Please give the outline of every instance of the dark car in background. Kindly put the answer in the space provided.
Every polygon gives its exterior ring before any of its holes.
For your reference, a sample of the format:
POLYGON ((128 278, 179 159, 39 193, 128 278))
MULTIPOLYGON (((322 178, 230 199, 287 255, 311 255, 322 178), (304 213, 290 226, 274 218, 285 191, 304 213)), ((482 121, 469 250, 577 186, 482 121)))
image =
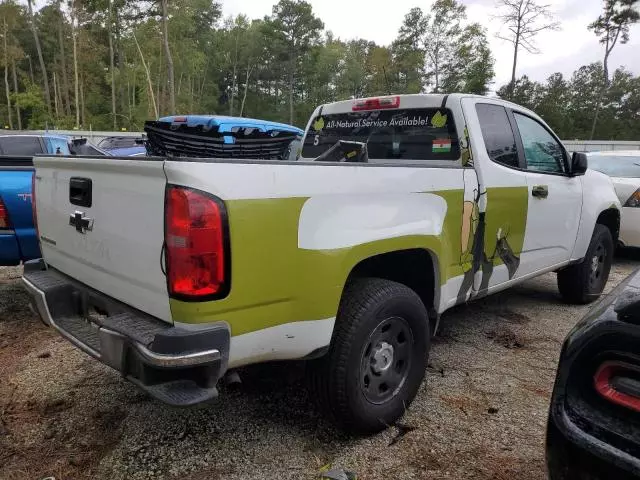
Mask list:
POLYGON ((593 480, 608 479, 617 480, 640 479, 640 269, 624 281, 608 295, 600 300, 569 334, 563 345, 549 413, 547 436, 547 464, 551 480, 593 480))

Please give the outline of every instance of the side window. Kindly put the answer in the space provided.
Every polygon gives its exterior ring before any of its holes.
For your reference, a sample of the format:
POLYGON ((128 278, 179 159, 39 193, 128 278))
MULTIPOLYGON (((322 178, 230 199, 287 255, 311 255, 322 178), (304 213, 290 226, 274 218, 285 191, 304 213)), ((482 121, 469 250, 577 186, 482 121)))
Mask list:
POLYGON ((479 120, 483 137, 488 154, 493 161, 511 167, 519 167, 518 157, 515 138, 505 108, 499 105, 485 104, 480 103, 476 105, 476 110, 479 120))
POLYGON ((42 146, 38 137, 32 136, 7 136, 0 139, 0 146, 4 155, 13 156, 31 156, 37 154, 43 153, 42 146))
POLYGON ((558 173, 565 173, 566 169, 564 151, 561 145, 551 134, 548 130, 535 120, 527 116, 514 112, 514 115, 523 144, 528 170, 539 172, 558 173))

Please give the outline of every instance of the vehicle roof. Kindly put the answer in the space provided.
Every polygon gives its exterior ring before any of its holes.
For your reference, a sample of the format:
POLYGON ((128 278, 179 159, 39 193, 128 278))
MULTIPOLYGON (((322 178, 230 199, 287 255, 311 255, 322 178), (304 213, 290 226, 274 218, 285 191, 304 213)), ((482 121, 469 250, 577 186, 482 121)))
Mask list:
POLYGON ((620 156, 624 157, 629 156, 640 156, 640 149, 638 150, 616 150, 604 151, 586 152, 588 156, 620 156))
POLYGON ((323 113, 339 113, 352 110, 353 102, 357 100, 363 100, 367 98, 396 97, 400 97, 401 101, 406 107, 411 108, 421 107, 426 108, 436 108, 442 105, 445 95, 448 100, 460 100, 463 98, 475 98, 487 100, 493 103, 508 106, 536 114, 525 107, 503 99, 499 97, 494 97, 471 94, 459 93, 452 93, 407 94, 392 94, 369 97, 353 98, 345 100, 329 103, 322 105, 323 113))
POLYGON ((252 127, 263 127, 275 129, 279 129, 298 133, 301 135, 304 133, 302 129, 291 125, 265 120, 242 117, 236 117, 220 115, 176 115, 163 117, 157 121, 164 122, 174 122, 174 119, 178 117, 186 118, 186 124, 191 127, 194 126, 205 125, 211 127, 232 124, 230 125, 241 127, 245 126, 252 127))
POLYGON ((0 138, 13 137, 36 137, 53 138, 68 141, 69 137, 64 135, 44 133, 45 134, 35 133, 12 133, 2 132, 0 134, 0 138))

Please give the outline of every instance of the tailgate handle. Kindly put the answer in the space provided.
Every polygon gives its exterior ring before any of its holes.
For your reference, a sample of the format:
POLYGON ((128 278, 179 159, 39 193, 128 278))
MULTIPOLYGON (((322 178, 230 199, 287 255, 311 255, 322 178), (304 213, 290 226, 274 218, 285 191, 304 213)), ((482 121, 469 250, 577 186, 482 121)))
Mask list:
POLYGON ((91 207, 92 203, 92 180, 88 178, 75 177, 71 177, 69 188, 69 200, 71 204, 86 207, 91 207))

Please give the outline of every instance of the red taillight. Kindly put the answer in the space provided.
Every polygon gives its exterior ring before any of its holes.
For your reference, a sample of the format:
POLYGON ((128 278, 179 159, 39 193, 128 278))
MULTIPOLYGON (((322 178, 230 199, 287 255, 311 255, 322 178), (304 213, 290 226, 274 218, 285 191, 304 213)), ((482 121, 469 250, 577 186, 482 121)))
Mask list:
MULTIPOLYGON (((594 378, 594 385, 597 392, 606 399, 615 404, 640 412, 640 396, 623 391, 616 387, 615 383, 620 383, 620 379, 626 379, 630 381, 629 375, 637 376, 639 372, 637 368, 625 364, 620 362, 604 362, 597 371, 594 378)), ((634 383, 640 383, 634 380, 630 380, 634 383)))
POLYGON ((11 227, 8 210, 2 200, 2 198, 0 198, 0 228, 6 229, 11 227))
POLYGON ((228 254, 226 232, 226 214, 224 204, 218 199, 200 191, 178 186, 169 186, 166 192, 165 231, 166 253, 166 262, 169 294, 174 297, 189 300, 202 300, 225 297, 228 292, 229 286, 228 254))
POLYGON ((355 100, 352 110, 357 111, 373 110, 386 109, 399 108, 400 104, 400 96, 391 96, 389 97, 382 97, 370 98, 355 100))
POLYGON ((173 118, 173 122, 176 123, 182 123, 187 122, 187 117, 185 116, 177 116, 173 118))

